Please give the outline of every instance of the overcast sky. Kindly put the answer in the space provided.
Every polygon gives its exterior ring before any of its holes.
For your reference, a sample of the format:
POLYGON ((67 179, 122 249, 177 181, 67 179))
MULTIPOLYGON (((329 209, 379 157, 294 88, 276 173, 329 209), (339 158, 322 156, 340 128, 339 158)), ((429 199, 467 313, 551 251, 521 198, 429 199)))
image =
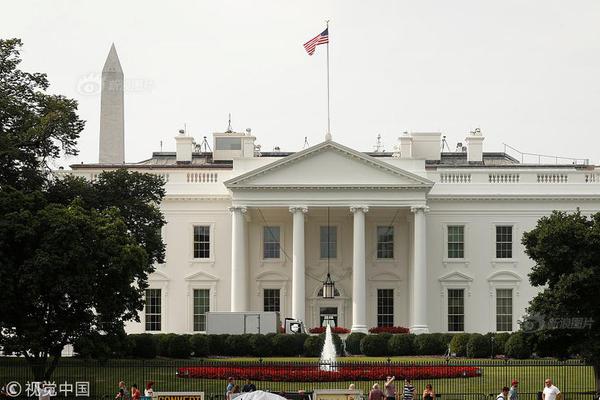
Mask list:
POLYGON ((301 45, 324 29, 326 19, 330 19, 332 139, 359 150, 372 151, 379 133, 387 150, 391 150, 403 131, 439 131, 446 135, 451 148, 471 130, 479 126, 485 136, 484 151, 501 151, 505 142, 522 151, 585 158, 600 164, 600 0, 563 1, 479 1, 328 1, 108 1, 46 1, 4 0, 0 17, 0 37, 19 37, 24 41, 23 70, 48 73, 52 91, 78 100, 80 117, 88 122, 79 142, 81 154, 67 162, 97 162, 100 111, 99 76, 112 41, 116 46, 126 78, 125 109, 126 162, 143 160, 162 148, 174 152, 174 137, 184 124, 197 141, 227 127, 228 112, 232 114, 234 130, 252 129, 264 151, 279 145, 283 151, 301 150, 306 135, 311 146, 323 140, 326 128, 326 93, 325 46, 320 46, 311 58, 301 45))

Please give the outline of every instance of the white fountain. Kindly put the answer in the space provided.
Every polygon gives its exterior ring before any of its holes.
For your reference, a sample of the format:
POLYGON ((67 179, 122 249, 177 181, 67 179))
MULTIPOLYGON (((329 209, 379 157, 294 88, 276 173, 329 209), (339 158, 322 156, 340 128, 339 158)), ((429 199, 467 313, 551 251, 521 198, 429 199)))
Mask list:
POLYGON ((326 332, 325 339, 320 359, 320 369, 324 371, 336 371, 337 369, 335 365, 336 363, 336 351, 332 336, 331 325, 327 322, 326 328, 326 332))

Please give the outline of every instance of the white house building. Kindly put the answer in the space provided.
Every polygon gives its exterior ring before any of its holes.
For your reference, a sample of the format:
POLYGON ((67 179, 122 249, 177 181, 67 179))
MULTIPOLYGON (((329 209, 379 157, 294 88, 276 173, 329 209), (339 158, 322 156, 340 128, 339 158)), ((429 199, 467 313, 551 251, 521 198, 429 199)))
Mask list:
MULTIPOLYGON (((150 159, 135 163, 74 164, 70 173, 94 179, 101 171, 122 168, 164 176, 167 195, 161 205, 167 223, 162 233, 166 248, 166 261, 150 276, 142 322, 127 325, 128 332, 204 332, 206 311, 279 311, 282 316, 303 320, 307 327, 319 326, 325 318, 332 318, 336 324, 360 332, 379 325, 410 327, 413 332, 479 332, 516 330, 529 301, 538 291, 529 284, 527 275, 532 266, 521 243, 522 233, 534 227, 539 218, 556 210, 595 212, 600 210, 600 168, 574 160, 564 164, 527 163, 501 152, 483 152, 484 138, 478 130, 466 136, 466 147, 454 152, 441 152, 441 133, 401 134, 396 152, 362 153, 329 139, 299 152, 260 152, 251 133, 227 132, 213 134, 212 152, 200 152, 192 137, 182 133, 175 137, 177 152, 155 152, 150 159), (335 298, 326 299, 320 294, 329 269, 336 288, 335 298)), ((101 118, 110 118, 110 107, 105 106, 101 118)), ((117 136, 110 143, 123 143, 117 136)))

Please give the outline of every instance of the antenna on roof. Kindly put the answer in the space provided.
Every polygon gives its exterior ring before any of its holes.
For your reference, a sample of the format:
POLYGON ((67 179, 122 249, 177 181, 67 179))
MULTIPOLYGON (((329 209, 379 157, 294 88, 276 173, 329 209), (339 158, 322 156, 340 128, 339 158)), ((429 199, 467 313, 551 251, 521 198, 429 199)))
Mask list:
POLYGON ((305 149, 309 147, 310 147, 309 143, 306 136, 305 136, 304 140, 303 149, 305 149))
POLYGON ((228 126, 227 131, 226 129, 226 133, 233 133, 231 121, 231 113, 229 113, 228 126))
POLYGON ((444 135, 442 136, 441 151, 444 152, 444 148, 446 148, 449 153, 451 151, 449 147, 448 143, 446 139, 446 135, 444 135))
POLYGON ((212 150, 207 140, 207 136, 203 136, 203 138, 202 142, 198 145, 196 145, 196 149, 200 151, 205 153, 208 152, 212 152, 212 150))
POLYGON ((163 142, 161 139, 160 144, 160 152, 162 152, 163 148, 163 142))
POLYGON ((378 134, 377 137, 376 141, 376 145, 374 146, 375 150, 376 153, 383 152, 385 152, 385 148, 384 150, 383 145, 381 138, 381 134, 378 134))

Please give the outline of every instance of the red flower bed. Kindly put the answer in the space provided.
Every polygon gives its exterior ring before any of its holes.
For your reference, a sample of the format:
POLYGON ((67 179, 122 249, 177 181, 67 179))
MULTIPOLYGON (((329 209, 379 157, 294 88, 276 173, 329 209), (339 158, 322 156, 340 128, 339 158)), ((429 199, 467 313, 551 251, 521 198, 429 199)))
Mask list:
POLYGON ((409 329, 405 327, 397 326, 393 326, 395 327, 374 327, 369 329, 369 332, 374 334, 381 333, 402 334, 409 333, 409 329))
POLYGON ((242 366, 231 363, 231 365, 188 367, 177 368, 177 376, 181 378, 197 378, 225 380, 231 376, 237 379, 248 379, 256 381, 319 382, 384 380, 389 375, 394 375, 398 379, 408 378, 415 379, 474 377, 481 375, 481 371, 478 367, 434 365, 426 366, 363 365, 359 364, 338 366, 337 371, 320 371, 318 364, 307 365, 303 364, 261 365, 242 366))
MULTIPOLYGON (((350 333, 350 330, 346 328, 340 327, 333 327, 332 329, 331 327, 332 333, 339 334, 345 334, 350 333)), ((322 326, 318 327, 314 327, 309 329, 309 333, 316 334, 326 333, 325 332, 326 328, 322 326)))

